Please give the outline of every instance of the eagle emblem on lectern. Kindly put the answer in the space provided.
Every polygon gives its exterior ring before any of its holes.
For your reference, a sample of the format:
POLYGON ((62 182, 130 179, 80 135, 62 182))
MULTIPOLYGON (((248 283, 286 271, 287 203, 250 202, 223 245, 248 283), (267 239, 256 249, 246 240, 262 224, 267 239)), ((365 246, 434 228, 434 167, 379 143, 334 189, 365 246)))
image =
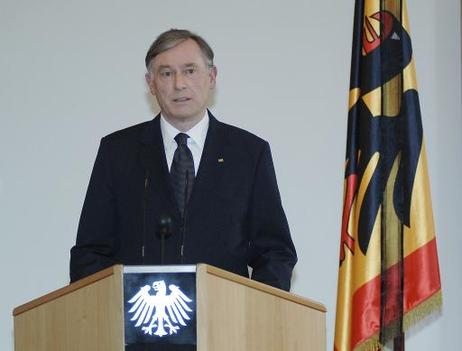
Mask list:
POLYGON ((130 321, 136 321, 135 328, 141 327, 145 334, 154 335, 161 337, 168 335, 176 334, 180 327, 179 325, 186 326, 186 321, 191 319, 187 314, 193 311, 187 304, 193 301, 183 293, 178 286, 172 284, 168 286, 171 294, 167 295, 166 283, 162 280, 153 282, 152 287, 156 293, 153 295, 150 294, 151 286, 147 285, 143 286, 136 295, 135 295, 127 302, 133 305, 128 312, 134 314, 130 321))

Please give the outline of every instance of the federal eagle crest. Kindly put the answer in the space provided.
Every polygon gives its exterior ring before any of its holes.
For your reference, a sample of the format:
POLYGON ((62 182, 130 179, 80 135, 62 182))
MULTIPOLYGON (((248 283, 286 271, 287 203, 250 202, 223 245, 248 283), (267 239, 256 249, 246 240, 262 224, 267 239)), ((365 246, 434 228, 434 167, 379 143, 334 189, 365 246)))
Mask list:
POLYGON ((172 284, 168 286, 171 294, 167 295, 166 283, 162 280, 153 282, 152 287, 156 293, 153 295, 150 294, 151 286, 147 285, 143 286, 136 295, 135 295, 127 302, 133 305, 128 312, 134 314, 130 320, 136 322, 135 327, 141 327, 145 334, 154 335, 161 337, 168 335, 176 334, 180 327, 179 325, 186 326, 186 321, 190 320, 188 313, 193 311, 187 304, 193 301, 183 293, 178 286, 172 284))

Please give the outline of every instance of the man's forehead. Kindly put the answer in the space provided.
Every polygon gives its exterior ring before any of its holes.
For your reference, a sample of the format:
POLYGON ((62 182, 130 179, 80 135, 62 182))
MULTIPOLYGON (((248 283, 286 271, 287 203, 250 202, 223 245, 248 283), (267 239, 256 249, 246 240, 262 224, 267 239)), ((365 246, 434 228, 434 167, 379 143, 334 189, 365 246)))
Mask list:
POLYGON ((198 65, 206 63, 206 60, 196 41, 189 39, 161 53, 154 58, 151 64, 158 68, 162 66, 175 67, 181 67, 194 65, 198 65))

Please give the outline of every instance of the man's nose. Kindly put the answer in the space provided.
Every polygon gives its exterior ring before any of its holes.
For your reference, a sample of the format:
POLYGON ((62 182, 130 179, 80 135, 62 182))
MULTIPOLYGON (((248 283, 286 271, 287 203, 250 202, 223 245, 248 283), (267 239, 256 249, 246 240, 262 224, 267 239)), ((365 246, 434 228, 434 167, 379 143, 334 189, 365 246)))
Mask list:
POLYGON ((186 81, 184 75, 180 73, 177 73, 175 76, 175 82, 174 80, 175 85, 175 89, 180 90, 184 90, 182 89, 186 88, 186 81))

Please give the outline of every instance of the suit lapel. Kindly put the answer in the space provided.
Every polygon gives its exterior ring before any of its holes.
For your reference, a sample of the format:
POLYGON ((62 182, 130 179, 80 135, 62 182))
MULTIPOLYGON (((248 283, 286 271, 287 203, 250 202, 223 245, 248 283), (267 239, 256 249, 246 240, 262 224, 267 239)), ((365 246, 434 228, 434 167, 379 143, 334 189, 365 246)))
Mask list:
POLYGON ((178 221, 180 217, 180 213, 176 204, 171 186, 166 158, 164 148, 162 134, 160 128, 160 114, 154 120, 150 122, 148 126, 141 135, 140 140, 141 145, 139 157, 141 163, 150 181, 150 192, 156 192, 151 194, 151 198, 158 200, 160 203, 156 205, 159 209, 167 207, 169 213, 175 216, 178 221))
POLYGON ((188 205, 188 216, 193 216, 195 212, 208 203, 209 203, 215 187, 219 182, 223 173, 223 164, 219 160, 223 158, 223 153, 225 141, 225 136, 219 123, 210 112, 208 112, 210 118, 209 125, 198 171, 191 196, 188 205))

